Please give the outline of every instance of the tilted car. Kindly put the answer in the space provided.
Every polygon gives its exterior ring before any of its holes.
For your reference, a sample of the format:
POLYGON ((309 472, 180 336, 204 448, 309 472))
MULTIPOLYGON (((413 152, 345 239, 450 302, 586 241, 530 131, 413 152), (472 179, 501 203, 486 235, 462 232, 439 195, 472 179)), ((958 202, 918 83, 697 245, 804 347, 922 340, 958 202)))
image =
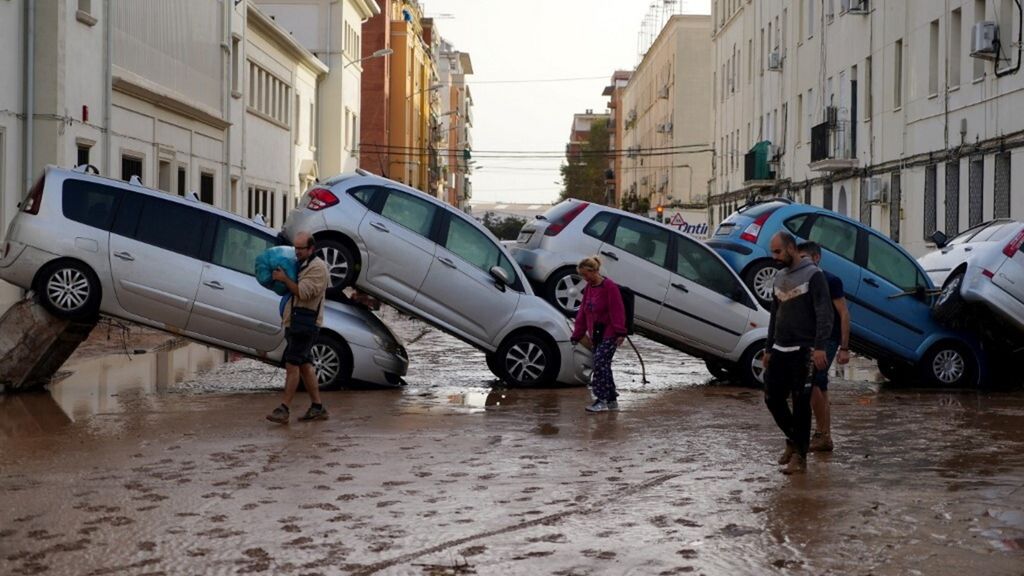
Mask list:
POLYGON ((705 360, 709 370, 716 377, 733 376, 748 385, 755 385, 762 380, 762 357, 769 316, 720 256, 704 244, 674 229, 638 215, 601 205, 570 199, 556 205, 523 226, 512 254, 543 296, 568 316, 576 315, 581 301, 584 282, 575 268, 582 258, 597 255, 602 261, 602 273, 635 292, 635 326, 638 332, 666 345, 705 360))
MULTIPOLYGON (((36 183, 12 221, 0 254, 0 278, 27 290, 34 290, 44 306, 59 317, 92 317, 102 313, 168 331, 274 363, 280 363, 285 347, 277 294, 259 285, 254 274, 254 257, 278 242, 270 229, 206 204, 145 188, 140 185, 50 166, 36 183)), ((383 385, 400 385, 409 363, 404 347, 381 320, 360 306, 329 302, 325 306, 323 327, 311 353, 321 386, 335 386, 354 380, 383 385)))
POLYGON ((286 220, 282 233, 289 239, 301 230, 313 234, 318 248, 328 264, 333 289, 353 285, 407 313, 425 321, 485 352, 488 367, 501 379, 513 385, 538 385, 556 382, 583 384, 589 381, 590 353, 570 343, 571 330, 563 315, 534 294, 521 271, 498 240, 477 221, 452 206, 405 185, 361 170, 338 175, 307 191, 286 220))
POLYGON ((934 285, 914 258, 894 241, 864 224, 823 208, 784 200, 774 199, 745 205, 723 221, 708 242, 743 279, 762 303, 768 303, 777 267, 770 254, 770 239, 781 230, 788 231, 800 241, 813 240, 822 246, 821 267, 839 277, 843 282, 851 318, 851 349, 876 360, 883 375, 891 379, 922 379, 930 384, 948 386, 975 386, 986 377, 986 363, 978 339, 970 333, 949 329, 936 322, 931 313, 934 285))
POLYGON ((935 302, 934 313, 940 322, 958 326, 965 317, 977 317, 987 321, 988 316, 974 315, 968 308, 976 304, 995 314, 994 336, 1002 340, 1024 341, 1024 223, 1008 219, 997 219, 975 226, 947 241, 944 233, 938 231, 931 237, 939 248, 917 260, 936 286, 942 286, 942 291, 935 302))

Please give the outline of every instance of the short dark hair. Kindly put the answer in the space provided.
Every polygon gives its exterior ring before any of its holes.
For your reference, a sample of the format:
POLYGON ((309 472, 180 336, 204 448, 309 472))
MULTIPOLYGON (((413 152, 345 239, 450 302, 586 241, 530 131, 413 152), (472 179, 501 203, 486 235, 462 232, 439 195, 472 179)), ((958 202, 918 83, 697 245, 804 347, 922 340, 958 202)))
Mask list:
POLYGON ((816 242, 812 241, 806 241, 798 244, 797 248, 799 252, 805 253, 813 257, 821 255, 821 249, 820 245, 816 242))
POLYGON ((794 236, 788 232, 784 231, 780 231, 775 234, 780 240, 784 247, 796 247, 797 245, 796 241, 794 236))

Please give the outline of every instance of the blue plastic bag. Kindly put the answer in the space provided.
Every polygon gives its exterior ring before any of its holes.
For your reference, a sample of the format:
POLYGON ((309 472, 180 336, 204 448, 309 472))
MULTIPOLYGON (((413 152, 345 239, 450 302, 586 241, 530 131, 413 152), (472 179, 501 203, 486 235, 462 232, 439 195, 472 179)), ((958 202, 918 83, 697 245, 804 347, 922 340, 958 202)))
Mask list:
POLYGON ((289 290, 284 283, 273 280, 272 273, 277 268, 282 268, 291 280, 297 281, 298 266, 294 248, 290 246, 277 246, 268 249, 256 257, 255 264, 255 272, 258 282, 263 286, 282 296, 289 294, 289 290))

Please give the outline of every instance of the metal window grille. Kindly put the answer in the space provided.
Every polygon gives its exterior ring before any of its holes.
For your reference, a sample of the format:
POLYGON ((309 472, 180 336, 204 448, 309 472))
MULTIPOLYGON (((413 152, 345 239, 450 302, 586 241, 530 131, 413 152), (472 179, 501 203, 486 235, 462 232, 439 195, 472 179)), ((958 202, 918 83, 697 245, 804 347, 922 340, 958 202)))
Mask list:
POLYGON ((994 199, 994 218, 1010 218, 1011 196, 1010 192, 1011 178, 1011 152, 1006 151, 996 155, 995 164, 994 199))
POLYGON ((925 169, 923 228, 924 236, 926 240, 936 231, 937 223, 937 165, 929 165, 925 169))
POLYGON ((969 168, 969 197, 968 212, 969 226, 972 227, 983 222, 984 184, 984 163, 983 158, 975 158, 970 161, 969 168))
POLYGON ((945 174, 946 185, 945 204, 945 228, 944 233, 950 238, 959 233, 959 195, 960 173, 959 158, 946 163, 945 174))
POLYGON ((900 173, 892 173, 891 178, 889 208, 889 218, 890 236, 893 241, 900 242, 901 214, 901 177, 900 173))

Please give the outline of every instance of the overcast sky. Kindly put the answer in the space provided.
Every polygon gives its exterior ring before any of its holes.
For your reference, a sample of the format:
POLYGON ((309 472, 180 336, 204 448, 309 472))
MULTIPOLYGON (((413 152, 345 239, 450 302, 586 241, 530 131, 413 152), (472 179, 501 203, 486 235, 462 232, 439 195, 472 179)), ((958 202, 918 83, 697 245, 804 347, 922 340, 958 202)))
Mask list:
MULTIPOLYGON (((506 202, 548 203, 557 198, 560 186, 558 167, 562 164, 574 113, 587 111, 604 112, 608 99, 601 94, 616 69, 632 69, 638 62, 638 39, 652 3, 662 15, 665 0, 423 0, 424 15, 436 17, 437 30, 459 50, 469 52, 475 73, 467 79, 474 99, 472 137, 477 169, 473 175, 473 202, 506 202), (491 152, 523 151, 552 157, 544 159, 496 158, 491 152)), ((668 12, 710 13, 710 0, 681 0, 669 3, 668 12)))

